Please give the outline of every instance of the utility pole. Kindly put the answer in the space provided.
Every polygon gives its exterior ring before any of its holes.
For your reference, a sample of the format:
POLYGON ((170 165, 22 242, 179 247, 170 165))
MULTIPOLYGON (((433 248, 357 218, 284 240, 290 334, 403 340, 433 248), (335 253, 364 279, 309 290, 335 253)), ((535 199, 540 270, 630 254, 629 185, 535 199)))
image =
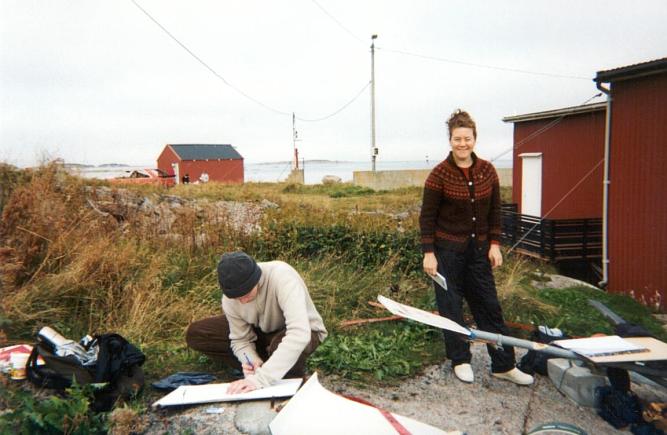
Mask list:
POLYGON ((374 34, 373 33, 372 37, 371 54, 371 155, 372 171, 375 172, 376 170, 376 160, 378 152, 376 145, 375 118, 375 86, 374 63, 374 42, 378 35, 374 34))
POLYGON ((295 126, 295 113, 293 112, 292 120, 293 122, 293 144, 294 154, 292 164, 292 169, 299 169, 299 165, 298 150, 296 144, 298 140, 298 133, 295 126))

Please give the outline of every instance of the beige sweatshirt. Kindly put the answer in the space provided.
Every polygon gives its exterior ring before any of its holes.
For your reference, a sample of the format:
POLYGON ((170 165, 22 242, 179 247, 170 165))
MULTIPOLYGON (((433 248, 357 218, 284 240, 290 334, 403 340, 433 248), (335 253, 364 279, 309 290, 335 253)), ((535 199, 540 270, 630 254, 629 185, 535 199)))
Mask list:
POLYGON ((268 334, 286 328, 286 335, 270 358, 247 379, 258 387, 265 387, 282 378, 296 362, 311 339, 311 331, 318 333, 321 342, 326 338, 327 332, 322 320, 313 303, 303 279, 293 267, 282 261, 257 263, 262 271, 258 286, 258 291, 256 299, 244 305, 235 299, 231 299, 223 295, 222 300, 222 308, 229 322, 231 347, 237 359, 245 364, 245 353, 253 362, 261 360, 256 351, 255 343, 257 339, 253 326, 268 334))

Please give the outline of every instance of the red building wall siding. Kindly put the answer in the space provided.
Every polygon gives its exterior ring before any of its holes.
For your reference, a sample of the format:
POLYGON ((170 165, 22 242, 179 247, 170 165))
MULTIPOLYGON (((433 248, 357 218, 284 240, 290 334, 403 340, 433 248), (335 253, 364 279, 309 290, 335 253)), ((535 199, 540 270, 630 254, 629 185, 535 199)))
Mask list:
POLYGON ((233 160, 213 160, 203 161, 181 160, 169 146, 166 146, 158 158, 157 163, 159 169, 163 170, 169 174, 174 176, 174 171, 171 164, 176 162, 179 166, 179 175, 181 178, 188 173, 191 183, 197 181, 203 172, 207 172, 209 176, 209 181, 213 181, 225 183, 240 184, 244 183, 244 168, 243 159, 233 160))
POLYGON ((228 160, 191 161, 181 161, 179 169, 181 176, 188 173, 191 182, 197 181, 203 172, 207 172, 209 176, 209 181, 234 184, 242 184, 244 181, 244 165, 242 159, 233 160, 228 160))
POLYGON ((600 162, 604 157, 605 111, 597 111, 567 116, 562 121, 529 140, 518 148, 515 146, 532 134, 554 122, 555 118, 518 122, 514 124, 513 179, 513 200, 521 208, 522 161, 521 153, 542 152, 542 218, 548 212, 548 218, 557 219, 582 218, 598 218, 602 216, 602 198, 603 166, 600 162), (564 196, 591 170, 590 175, 562 201, 564 196))
POLYGON ((667 187, 667 72, 657 75, 612 83, 612 127, 611 131, 609 213, 609 278, 608 287, 610 291, 632 294, 636 299, 665 311, 667 307, 667 187))
POLYGON ((168 145, 162 151, 157 160, 157 167, 170 175, 174 175, 174 171, 172 167, 172 163, 178 163, 180 159, 168 145))

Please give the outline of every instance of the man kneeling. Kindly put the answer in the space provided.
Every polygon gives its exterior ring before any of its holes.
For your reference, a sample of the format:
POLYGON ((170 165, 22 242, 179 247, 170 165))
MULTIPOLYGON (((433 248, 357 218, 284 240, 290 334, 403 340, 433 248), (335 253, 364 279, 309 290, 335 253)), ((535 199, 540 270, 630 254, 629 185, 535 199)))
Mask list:
POLYGON ((243 251, 224 254, 217 266, 218 280, 223 293, 222 302, 223 314, 191 323, 185 333, 188 346, 205 354, 213 359, 220 360, 234 368, 243 370, 244 378, 231 383, 228 392, 232 394, 246 392, 265 387, 284 377, 303 377, 305 369, 306 359, 328 335, 322 319, 313 303, 303 279, 293 267, 283 261, 275 261, 258 263, 243 251))

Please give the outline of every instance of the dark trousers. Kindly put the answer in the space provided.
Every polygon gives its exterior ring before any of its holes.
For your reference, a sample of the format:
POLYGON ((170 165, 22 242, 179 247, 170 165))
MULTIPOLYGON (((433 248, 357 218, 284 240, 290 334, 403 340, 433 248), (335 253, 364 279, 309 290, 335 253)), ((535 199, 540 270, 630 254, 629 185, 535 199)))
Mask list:
MULTIPOLYGON (((232 352, 231 347, 229 322, 224 314, 192 322, 186 330, 186 342, 189 347, 205 354, 214 360, 222 362, 229 367, 241 370, 241 364, 232 352)), ((285 329, 269 333, 265 333, 258 328, 254 328, 257 336, 256 351, 263 361, 268 360, 281 342, 286 333, 285 329)), ((284 377, 302 377, 305 373, 306 359, 320 344, 318 333, 312 332, 310 341, 295 364, 284 377)))
MULTIPOLYGON (((447 279, 448 291, 443 290, 439 285, 434 284, 439 314, 464 326, 462 301, 466 300, 479 330, 507 335, 509 332, 504 322, 488 255, 489 245, 487 241, 478 247, 474 242, 470 242, 464 252, 440 249, 436 249, 435 253, 438 263, 438 271, 447 279)), ((452 366, 471 362, 470 344, 456 333, 444 331, 444 337, 447 356, 452 362, 452 366)), ((492 361, 491 370, 496 373, 511 370, 515 364, 514 348, 510 346, 504 346, 502 350, 493 345, 486 345, 492 361)))

